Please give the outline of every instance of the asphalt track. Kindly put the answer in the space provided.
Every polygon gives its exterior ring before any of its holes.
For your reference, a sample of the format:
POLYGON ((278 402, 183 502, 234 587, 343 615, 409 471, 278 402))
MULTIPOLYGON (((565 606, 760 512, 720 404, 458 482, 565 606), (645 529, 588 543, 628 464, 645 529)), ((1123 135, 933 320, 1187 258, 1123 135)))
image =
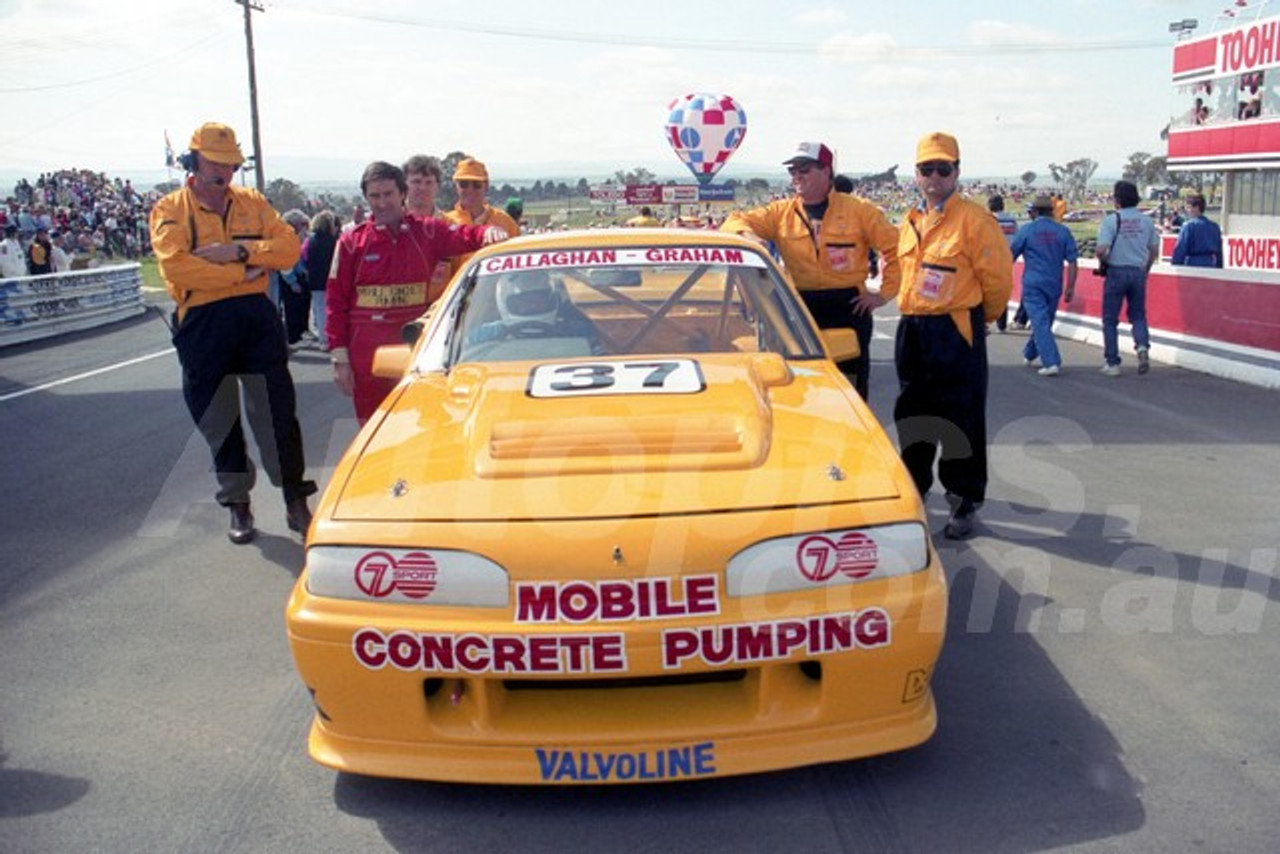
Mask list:
MULTIPOLYGON (((886 757, 742 778, 625 788, 554 789, 428 784, 340 775, 310 762, 303 750, 311 706, 290 664, 281 615, 303 553, 285 526, 282 499, 262 480, 254 495, 261 537, 247 548, 227 543, 224 512, 213 504, 205 450, 181 403, 178 368, 158 313, 107 328, 0 351, 0 500, 4 530, 0 580, 0 851, 803 851, 808 852, 1275 851, 1280 828, 1280 633, 1277 547, 1280 542, 1280 395, 1158 364, 1147 377, 1102 378, 1097 349, 1064 342, 1065 374, 1045 380, 1021 364, 1022 333, 991 336, 992 489, 977 538, 960 545, 937 540, 953 583, 948 642, 934 680, 941 727, 926 746, 886 757)), ((300 354, 293 365, 311 470, 321 479, 355 429, 347 402, 335 393, 323 355, 300 354)), ((885 316, 873 348, 872 403, 883 416, 892 406, 891 317, 885 316)), ((935 531, 945 520, 937 498, 930 504, 935 531)))

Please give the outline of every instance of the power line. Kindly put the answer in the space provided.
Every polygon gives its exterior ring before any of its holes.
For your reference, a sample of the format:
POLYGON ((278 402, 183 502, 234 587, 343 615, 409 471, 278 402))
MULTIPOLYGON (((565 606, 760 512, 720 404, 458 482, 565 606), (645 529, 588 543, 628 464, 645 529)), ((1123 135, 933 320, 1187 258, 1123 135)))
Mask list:
POLYGON ((126 76, 168 62, 174 58, 188 53, 194 49, 222 35, 222 32, 215 32, 168 54, 144 63, 117 71, 93 77, 59 83, 34 86, 0 88, 0 94, 10 94, 34 92, 71 88, 93 84, 126 76))
MULTIPOLYGON (((852 53, 860 48, 827 47, 812 43, 749 41, 621 34, 572 32, 525 27, 508 27, 458 21, 428 20, 403 16, 326 10, 295 6, 297 10, 309 14, 479 35, 558 42, 663 48, 694 51, 807 55, 823 50, 840 53, 852 53)), ((866 61, 883 61, 885 51, 890 50, 896 59, 947 56, 980 56, 1044 53, 1074 53, 1128 51, 1139 49, 1170 49, 1167 37, 1147 40, 1115 40, 1064 42, 1012 42, 1001 44, 934 46, 895 45, 890 47, 865 49, 866 61)))

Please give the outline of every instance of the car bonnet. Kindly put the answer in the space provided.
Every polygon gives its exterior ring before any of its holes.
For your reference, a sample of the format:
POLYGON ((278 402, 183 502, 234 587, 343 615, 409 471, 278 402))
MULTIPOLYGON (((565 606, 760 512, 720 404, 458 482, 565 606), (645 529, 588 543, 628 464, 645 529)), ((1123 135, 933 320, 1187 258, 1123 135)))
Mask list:
POLYGON ((603 359, 589 362, 468 364, 413 380, 398 393, 348 469, 333 511, 334 520, 436 521, 593 518, 750 510, 898 498, 904 490, 899 462, 881 427, 832 364, 817 359, 791 366, 775 354, 713 354, 695 358, 603 359), (586 365, 616 378, 631 377, 592 392, 586 365), (678 362, 663 378, 669 389, 654 392, 655 366, 678 362), (557 393, 546 377, 569 377, 557 393))

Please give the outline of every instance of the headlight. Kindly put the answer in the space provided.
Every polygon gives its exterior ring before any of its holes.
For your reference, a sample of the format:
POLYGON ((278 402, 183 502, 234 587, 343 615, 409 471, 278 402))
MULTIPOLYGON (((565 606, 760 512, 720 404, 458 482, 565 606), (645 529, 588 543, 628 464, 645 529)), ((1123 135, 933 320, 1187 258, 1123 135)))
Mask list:
POLYGON ((450 606, 507 607, 509 599, 508 574, 502 567, 479 555, 461 551, 432 549, 404 549, 350 546, 317 546, 307 550, 307 591, 317 596, 353 600, 450 606))
POLYGON ((924 525, 914 522, 805 534, 774 539, 755 544, 740 552, 729 561, 726 573, 726 595, 737 597, 781 592, 810 590, 819 587, 882 579, 922 571, 928 564, 928 542, 924 525))

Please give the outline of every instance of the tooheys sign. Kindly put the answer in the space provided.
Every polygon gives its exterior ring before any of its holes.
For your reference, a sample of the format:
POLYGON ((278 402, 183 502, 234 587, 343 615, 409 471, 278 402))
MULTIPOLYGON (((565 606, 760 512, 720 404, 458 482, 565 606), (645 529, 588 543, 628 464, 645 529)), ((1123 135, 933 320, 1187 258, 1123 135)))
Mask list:
POLYGON ((1259 270, 1273 272, 1280 272, 1280 238, 1259 236, 1226 236, 1224 240, 1225 267, 1234 269, 1259 270))
POLYGON ((1176 46, 1173 55, 1173 78, 1176 83, 1203 78, 1244 73, 1280 65, 1280 16, 1275 16, 1201 38, 1189 40, 1176 46))
POLYGON ((1280 63, 1280 17, 1273 17, 1218 35, 1217 68, 1219 74, 1230 74, 1263 69, 1280 63))

